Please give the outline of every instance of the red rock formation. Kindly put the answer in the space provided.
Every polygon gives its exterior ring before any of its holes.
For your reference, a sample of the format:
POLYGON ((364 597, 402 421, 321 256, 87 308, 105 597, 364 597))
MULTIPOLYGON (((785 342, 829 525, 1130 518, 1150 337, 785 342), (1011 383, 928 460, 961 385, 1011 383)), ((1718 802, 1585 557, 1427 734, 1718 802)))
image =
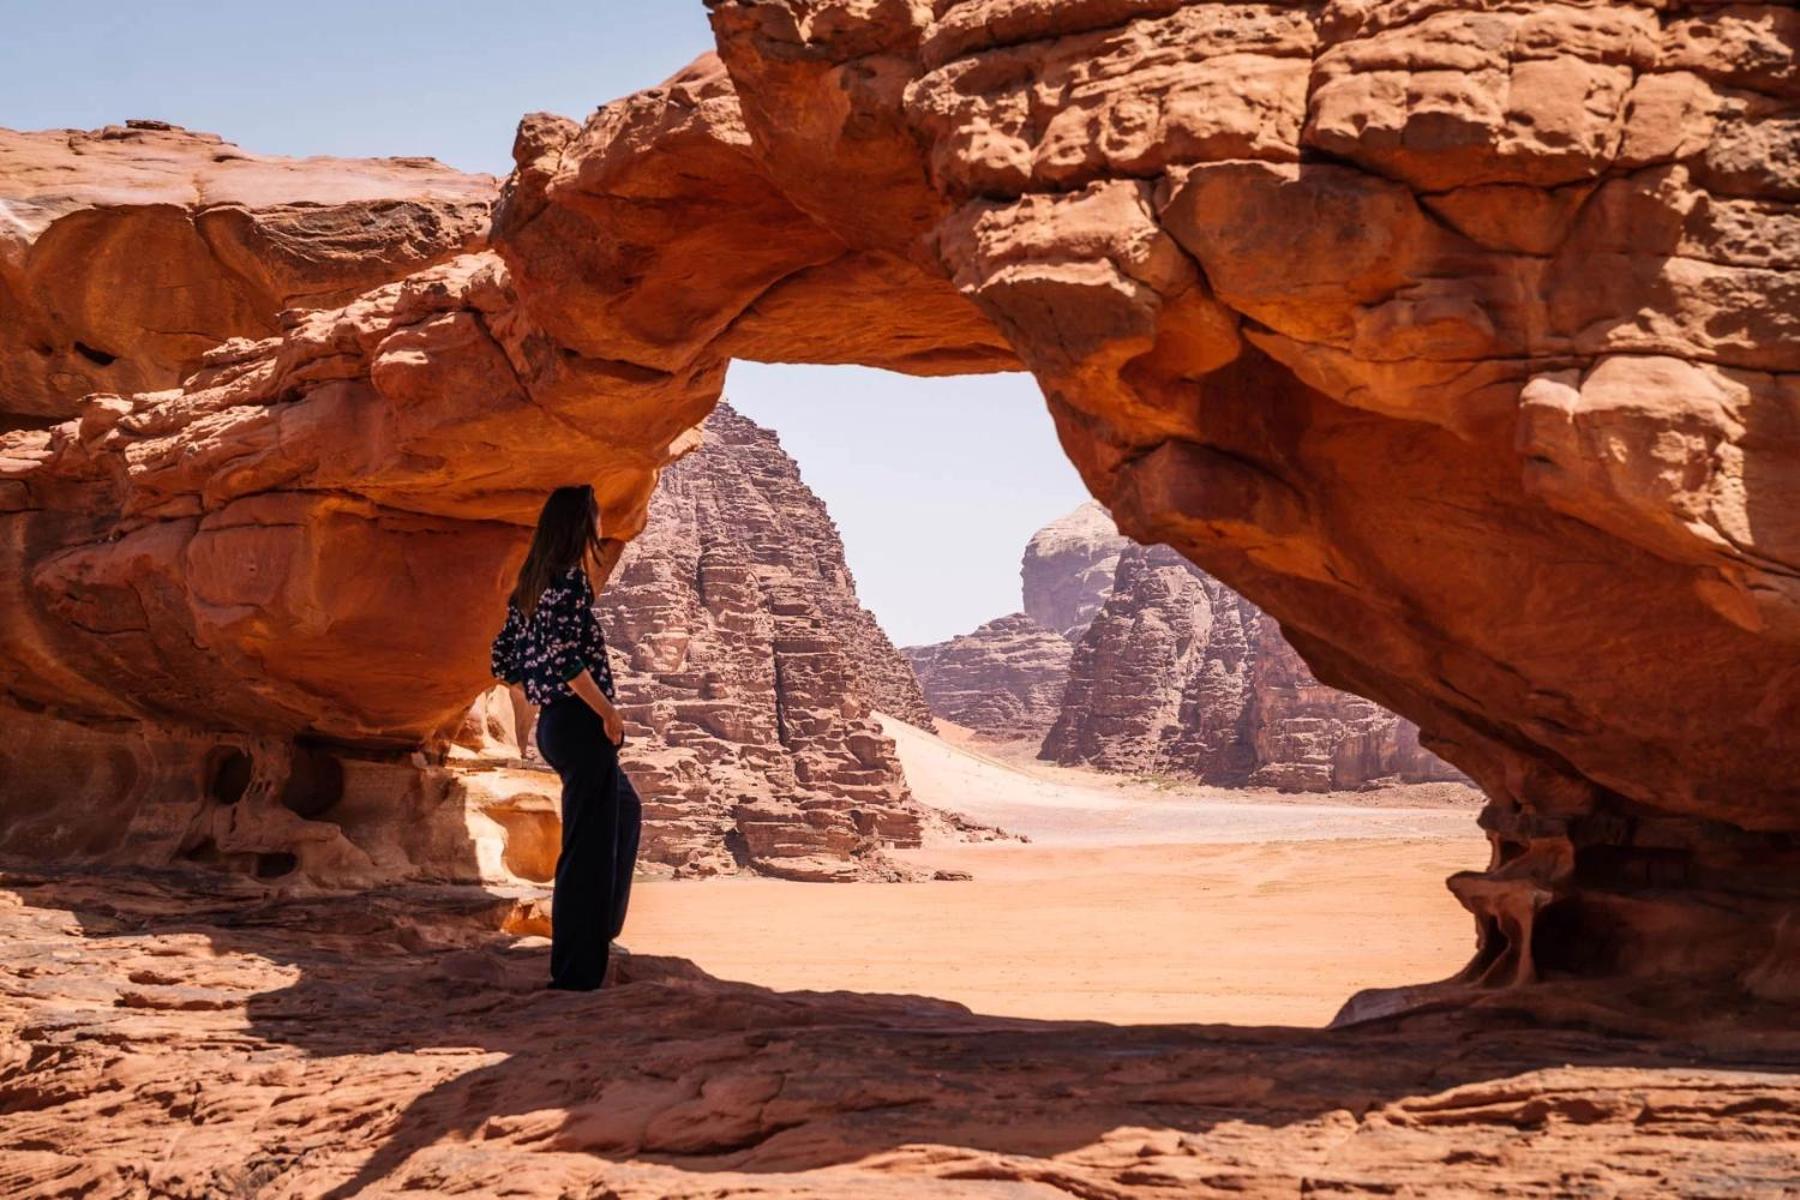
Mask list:
POLYGON ((0 132, 0 338, 0 427, 67 418, 85 393, 153 390, 173 386, 199 366, 204 353, 231 337, 273 335, 284 309, 334 307, 368 289, 483 243, 496 181, 453 171, 430 159, 288 159, 250 154, 216 137, 150 120, 93 131, 0 132))
POLYGON ((1793 13, 1770 5, 1520 4, 1502 9, 1330 0, 1318 6, 950 0, 931 6, 839 0, 711 0, 721 59, 574 123, 528 118, 493 237, 507 270, 465 259, 301 322, 273 342, 223 351, 186 394, 85 402, 78 421, 0 444, 0 690, 71 717, 406 745, 441 736, 480 687, 478 613, 496 603, 534 498, 552 483, 597 478, 616 529, 636 532, 670 445, 716 401, 728 357, 849 362, 936 372, 1024 364, 1040 381, 1071 459, 1129 536, 1170 545, 1276 617, 1318 676, 1405 714, 1490 793, 1491 868, 1453 881, 1483 934, 1468 983, 1498 986, 1560 975, 1688 980, 1791 999, 1800 741, 1800 527, 1795 284, 1793 13))
POLYGON ((1247 729, 1254 698, 1252 643, 1258 614, 1250 603, 1167 549, 1131 546, 1121 554, 1114 588, 1074 652, 1059 718, 1045 739, 1042 756, 1064 764, 1086 763, 1106 770, 1148 774, 1183 774, 1226 786, 1246 784, 1258 764, 1247 729))
POLYGON ((1210 784, 1315 791, 1462 778, 1453 768, 1420 747, 1417 728, 1370 702, 1318 683, 1269 617, 1171 551, 1138 547, 1119 534, 1105 510, 1092 501, 1034 534, 1025 551, 1021 571, 1026 605, 1042 616, 1008 616, 950 642, 908 650, 935 712, 993 737, 1042 739, 1042 758, 1111 771, 1189 776, 1210 784), (1043 627, 1045 619, 1069 630, 1068 639, 1043 627))
POLYGON ((1271 618, 1258 612, 1253 622, 1252 706, 1248 716, 1248 735, 1255 752, 1256 766, 1246 781, 1251 785, 1298 791, 1357 789, 1379 784, 1466 780, 1456 769, 1422 747, 1417 726, 1364 699, 1320 683, 1271 618))
POLYGON ((1049 630, 1022 612, 991 620, 972 632, 942 643, 907 648, 906 652, 934 713, 983 734, 1002 739, 1041 738, 1056 719, 1067 679, 1071 648, 1066 638, 1049 630))
POLYGON ((602 599, 630 739, 625 761, 645 802, 644 858, 691 875, 738 869, 801 879, 893 878, 900 872, 879 853, 884 845, 917 846, 922 826, 937 818, 912 800, 893 747, 871 714, 878 708, 915 720, 930 720, 909 667, 857 599, 835 526, 773 434, 721 404, 707 420, 699 447, 664 473, 644 532, 628 549, 602 599))

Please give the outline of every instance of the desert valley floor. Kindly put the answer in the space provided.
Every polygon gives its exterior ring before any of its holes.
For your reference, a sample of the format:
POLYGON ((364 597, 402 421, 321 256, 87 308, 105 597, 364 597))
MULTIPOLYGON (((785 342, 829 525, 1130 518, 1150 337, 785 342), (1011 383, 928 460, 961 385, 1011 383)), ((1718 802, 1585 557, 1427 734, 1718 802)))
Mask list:
POLYGON ((544 942, 502 932, 529 923, 535 898, 427 886, 263 903, 227 875, 103 875, 13 868, 0 881, 0 1022, 0 1193, 9 1196, 299 1197, 406 1194, 602 1197, 1039 1197, 1385 1195, 1781 1196, 1800 1188, 1800 1056, 1784 1037, 1683 1040, 1545 1027, 1505 1010, 1434 1013, 1340 1031, 1319 1029, 1353 990, 1448 975, 1469 952, 1468 918, 1442 894, 1443 875, 1484 858, 1469 799, 1441 787, 1300 801, 1128 783, 1028 764, 1004 748, 967 747, 899 730, 901 753, 920 796, 1029 833, 1033 841, 930 846, 912 854, 965 880, 910 884, 804 884, 755 879, 641 884, 617 989, 592 997, 543 992, 544 942))
POLYGON ((894 857, 972 878, 926 885, 849 884, 828 888, 763 879, 647 883, 636 892, 628 944, 690 959, 713 975, 779 988, 927 994, 997 1015, 1135 1023, 1213 1021, 1323 1025, 1353 991, 1449 976, 1465 962, 1473 944, 1468 914, 1445 900, 1444 877, 1483 864, 1488 848, 1472 818, 1479 804, 1471 789, 1432 784, 1315 800, 1187 786, 1157 787, 1093 773, 1037 765, 1017 746, 957 745, 888 719, 916 794, 928 804, 953 808, 1032 840, 930 845, 894 857))

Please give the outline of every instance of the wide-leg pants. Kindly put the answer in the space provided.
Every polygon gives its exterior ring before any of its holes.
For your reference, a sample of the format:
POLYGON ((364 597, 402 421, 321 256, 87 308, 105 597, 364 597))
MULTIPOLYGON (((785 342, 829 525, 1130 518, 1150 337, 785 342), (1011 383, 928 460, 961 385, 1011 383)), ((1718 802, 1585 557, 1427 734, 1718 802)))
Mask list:
POLYGON ((539 717, 537 736, 545 760, 557 771, 563 784, 561 849, 556 867, 552 916, 551 987, 586 991, 600 987, 606 974, 611 940, 619 935, 624 924, 641 830, 641 802, 621 767, 598 714, 579 698, 564 698, 545 706, 539 717))

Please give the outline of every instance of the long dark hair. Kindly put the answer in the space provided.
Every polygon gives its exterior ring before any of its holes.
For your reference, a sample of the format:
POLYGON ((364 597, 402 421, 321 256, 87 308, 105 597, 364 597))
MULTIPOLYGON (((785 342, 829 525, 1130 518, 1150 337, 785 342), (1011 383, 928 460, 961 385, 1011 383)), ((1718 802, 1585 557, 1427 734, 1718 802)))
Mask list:
POLYGON ((599 509, 592 485, 558 487, 547 499, 541 511, 531 544, 510 597, 511 602, 528 620, 534 616, 540 597, 551 582, 590 556, 597 559, 600 551, 598 523, 599 509))

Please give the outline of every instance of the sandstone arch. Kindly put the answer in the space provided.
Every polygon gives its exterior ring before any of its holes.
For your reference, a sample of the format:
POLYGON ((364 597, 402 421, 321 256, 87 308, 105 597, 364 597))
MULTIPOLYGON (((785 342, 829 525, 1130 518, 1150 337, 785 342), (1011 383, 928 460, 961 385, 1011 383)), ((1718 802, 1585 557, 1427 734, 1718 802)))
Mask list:
POLYGON ((1554 977, 1679 978, 1791 1001, 1800 802, 1800 402, 1795 382, 1794 107, 1792 12, 1768 6, 1657 12, 1637 5, 1113 2, 709 0, 721 54, 588 119, 526 118, 487 252, 463 256, 303 320, 276 340, 221 346, 181 392, 85 399, 76 422, 7 440, 0 468, 8 622, 0 641, 0 680, 14 703, 85 721, 131 721, 403 747, 438 737, 482 682, 481 630, 465 619, 497 596, 537 494, 555 482, 597 476, 615 527, 639 525, 655 476, 717 397, 730 358, 864 363, 929 374, 1026 366, 1040 381, 1068 454, 1129 534, 1182 551, 1277 617, 1319 676, 1407 714, 1489 793, 1490 869, 1451 881, 1482 933, 1466 982, 1494 986, 1554 977))

